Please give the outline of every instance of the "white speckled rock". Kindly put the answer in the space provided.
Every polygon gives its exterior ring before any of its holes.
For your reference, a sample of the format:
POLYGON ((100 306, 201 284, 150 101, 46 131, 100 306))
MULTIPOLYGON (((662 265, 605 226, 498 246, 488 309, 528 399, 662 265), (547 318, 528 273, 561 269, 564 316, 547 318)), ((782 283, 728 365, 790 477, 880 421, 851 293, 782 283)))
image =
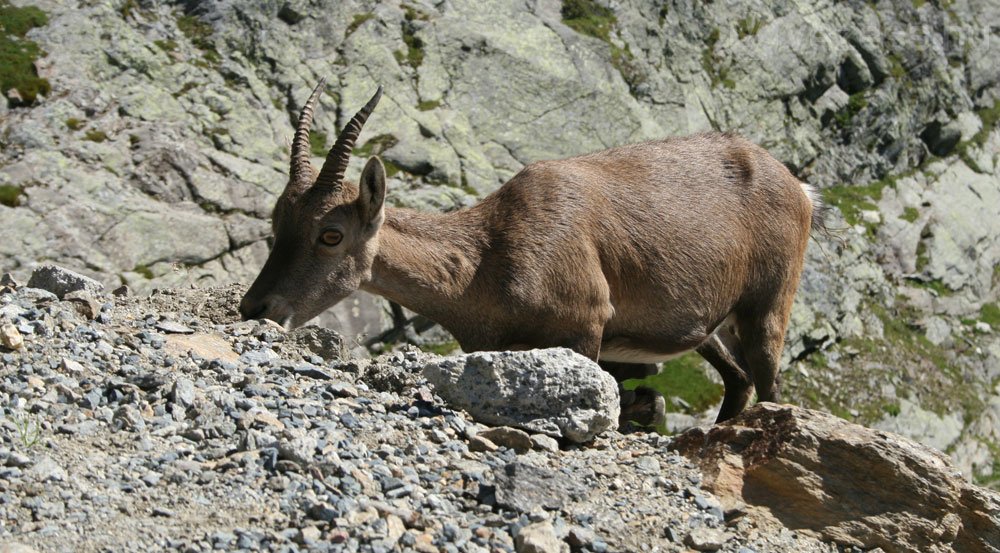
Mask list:
POLYGON ((512 352, 484 352, 446 358, 425 366, 423 374, 435 387, 438 394, 450 404, 466 410, 477 420, 486 424, 515 426, 530 431, 579 442, 589 441, 602 432, 614 428, 619 415, 619 396, 614 379, 594 362, 568 349, 549 349, 512 352))

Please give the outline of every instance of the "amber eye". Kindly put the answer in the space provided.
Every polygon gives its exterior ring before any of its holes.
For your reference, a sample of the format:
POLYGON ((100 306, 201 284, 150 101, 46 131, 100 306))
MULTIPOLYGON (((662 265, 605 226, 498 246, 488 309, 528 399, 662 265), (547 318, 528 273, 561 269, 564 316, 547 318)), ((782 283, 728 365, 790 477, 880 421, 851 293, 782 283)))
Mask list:
POLYGON ((341 242, 343 238, 343 234, 337 230, 329 229, 323 231, 320 236, 320 242, 328 246, 336 246, 341 242))

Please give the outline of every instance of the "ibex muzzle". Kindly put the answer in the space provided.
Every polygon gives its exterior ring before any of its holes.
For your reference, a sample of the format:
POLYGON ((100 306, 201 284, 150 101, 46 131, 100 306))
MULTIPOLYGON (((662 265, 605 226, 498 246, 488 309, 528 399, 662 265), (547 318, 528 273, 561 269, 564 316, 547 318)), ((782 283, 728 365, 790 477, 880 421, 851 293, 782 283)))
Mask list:
POLYGON ((718 420, 730 418, 745 408, 755 387, 760 401, 779 400, 778 369, 788 320, 812 225, 822 224, 816 195, 767 152, 737 135, 714 133, 635 144, 568 159, 532 163, 472 208, 444 214, 383 207, 386 174, 378 158, 370 158, 357 185, 343 179, 351 148, 382 90, 347 124, 318 175, 309 162, 308 132, 321 83, 306 103, 293 140, 290 181, 273 212, 275 241, 267 263, 240 305, 244 318, 269 318, 288 326, 300 325, 359 288, 385 297, 442 324, 466 351, 565 346, 598 361, 653 364, 694 348, 721 373, 726 388, 718 420))

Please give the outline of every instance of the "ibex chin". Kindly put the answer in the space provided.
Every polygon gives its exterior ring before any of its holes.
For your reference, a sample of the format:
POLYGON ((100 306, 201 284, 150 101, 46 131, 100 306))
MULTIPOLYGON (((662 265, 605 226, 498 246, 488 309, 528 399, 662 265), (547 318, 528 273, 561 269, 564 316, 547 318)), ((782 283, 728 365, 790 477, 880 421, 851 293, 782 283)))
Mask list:
POLYGON ((451 332, 465 352, 565 346, 594 360, 652 364, 694 349, 719 371, 726 387, 718 422, 735 416, 747 406, 754 388, 761 401, 779 401, 778 369, 787 325, 812 226, 821 224, 817 195, 763 149, 734 134, 713 133, 634 144, 567 159, 532 163, 472 208, 448 213, 429 213, 385 207, 386 175, 379 157, 369 159, 356 185, 343 179, 355 140, 381 96, 382 87, 345 127, 318 173, 310 162, 309 132, 322 81, 304 105, 292 143, 290 179, 273 212, 274 243, 266 263, 239 306, 244 318, 268 318, 289 327, 301 325, 359 288, 385 297, 435 321, 451 332))

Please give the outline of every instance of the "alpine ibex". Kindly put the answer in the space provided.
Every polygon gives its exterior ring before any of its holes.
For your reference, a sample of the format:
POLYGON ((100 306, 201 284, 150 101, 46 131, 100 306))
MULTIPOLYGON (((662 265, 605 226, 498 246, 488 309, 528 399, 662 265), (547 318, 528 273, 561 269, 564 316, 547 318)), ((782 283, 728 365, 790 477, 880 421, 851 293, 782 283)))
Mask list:
POLYGON ((713 133, 634 144, 572 158, 532 163, 472 208, 448 213, 430 213, 384 207, 386 175, 379 157, 369 158, 357 185, 343 178, 356 139, 382 93, 381 87, 342 131, 318 173, 310 162, 309 132, 322 81, 304 105, 292 143, 290 179, 273 212, 274 243, 266 263, 239 306, 244 318, 267 318, 291 327, 303 324, 359 288, 394 301, 443 325, 467 352, 564 346, 595 360, 635 363, 660 362, 694 348, 720 372, 726 389, 718 420, 732 418, 745 408, 755 387, 760 401, 779 400, 778 371, 786 329, 812 226, 821 224, 818 197, 765 150, 734 134, 713 133))

